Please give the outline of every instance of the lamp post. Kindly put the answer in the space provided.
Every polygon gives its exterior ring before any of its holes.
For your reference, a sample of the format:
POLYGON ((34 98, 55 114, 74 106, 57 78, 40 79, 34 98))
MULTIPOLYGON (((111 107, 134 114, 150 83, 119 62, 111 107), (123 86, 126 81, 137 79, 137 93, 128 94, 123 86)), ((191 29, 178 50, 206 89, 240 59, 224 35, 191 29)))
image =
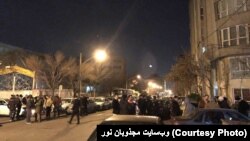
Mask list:
POLYGON ((80 53, 79 69, 79 97, 82 90, 81 89, 81 84, 82 86, 81 82, 82 78, 81 80, 82 75, 81 77, 81 70, 82 72, 81 68, 83 64, 84 65, 93 59, 97 61, 95 62, 104 62, 108 57, 107 52, 105 50, 101 49, 96 49, 98 50, 95 50, 93 55, 82 63, 82 53, 80 53))
MULTIPOLYGON (((128 81, 134 79, 135 77, 134 76, 126 80, 126 89, 128 89, 128 81)), ((139 75, 136 75, 136 79, 139 79, 137 80, 141 79, 141 75, 137 74, 139 75)))

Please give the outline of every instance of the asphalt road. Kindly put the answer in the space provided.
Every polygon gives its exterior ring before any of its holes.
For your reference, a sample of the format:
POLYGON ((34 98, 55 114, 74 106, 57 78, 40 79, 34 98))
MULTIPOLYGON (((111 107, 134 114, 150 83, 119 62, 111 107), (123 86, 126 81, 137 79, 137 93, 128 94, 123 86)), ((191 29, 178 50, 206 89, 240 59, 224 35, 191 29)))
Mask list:
POLYGON ((98 112, 81 117, 80 123, 78 126, 76 123, 76 116, 74 119, 71 125, 66 122, 69 120, 70 116, 60 117, 60 118, 47 121, 43 121, 39 123, 26 124, 24 120, 13 122, 9 122, 9 121, 8 117, 0 117, 0 122, 2 125, 0 128, 0 140, 3 141, 86 141, 89 136, 96 127, 96 125, 102 121, 103 120, 111 116, 112 114, 111 110, 107 110, 107 111, 98 112))

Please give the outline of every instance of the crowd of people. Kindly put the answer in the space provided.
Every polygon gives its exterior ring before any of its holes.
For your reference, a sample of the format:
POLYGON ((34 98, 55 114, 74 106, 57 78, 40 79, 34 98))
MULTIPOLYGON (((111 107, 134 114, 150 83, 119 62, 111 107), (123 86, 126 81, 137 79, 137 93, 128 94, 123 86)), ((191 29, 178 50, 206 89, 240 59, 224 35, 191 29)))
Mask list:
POLYGON ((11 97, 9 101, 8 100, 8 105, 7 105, 10 111, 9 115, 10 117, 10 121, 20 120, 21 117, 19 116, 23 116, 26 118, 26 122, 27 124, 31 124, 32 110, 34 110, 33 115, 34 113, 35 121, 36 122, 41 122, 42 120, 42 114, 45 113, 46 120, 50 120, 51 118, 52 106, 54 115, 53 113, 54 118, 59 117, 60 115, 60 110, 62 102, 60 97, 57 95, 53 96, 45 95, 43 96, 41 95, 34 97, 31 95, 27 95, 23 97, 22 95, 11 95, 11 97), (25 109, 24 110, 24 113, 19 113, 21 112, 21 108, 25 109))
MULTIPOLYGON (((250 108, 248 103, 244 100, 239 97, 236 97, 236 102, 230 106, 227 98, 222 96, 216 97, 213 102, 211 102, 208 95, 203 96, 197 105, 191 102, 191 101, 187 96, 183 102, 178 96, 170 97, 164 100, 160 99, 155 96, 152 97, 144 93, 139 96, 139 98, 136 98, 131 95, 127 95, 125 94, 120 97, 117 95, 114 96, 112 104, 113 110, 113 114, 128 115, 139 115, 158 116, 163 120, 167 120, 172 117, 179 116, 190 116, 198 108, 225 108, 229 109, 232 108, 247 116, 250 108), (181 104, 183 104, 185 108, 181 110, 181 104)), ((12 95, 7 105, 10 111, 9 116, 11 121, 20 120, 22 106, 25 110, 26 123, 31 124, 32 110, 33 108, 34 112, 35 122, 42 122, 42 114, 45 114, 45 120, 50 120, 52 111, 53 109, 53 117, 55 118, 60 116, 62 102, 60 97, 57 95, 53 96, 45 95, 43 96, 41 95, 34 97, 31 95, 27 95, 23 97, 22 95, 12 95)), ((68 123, 72 124, 71 123, 74 117, 77 116, 77 124, 81 123, 80 122, 80 115, 88 115, 87 106, 88 102, 87 97, 83 96, 79 97, 76 96, 73 102, 72 114, 68 123)))
POLYGON ((210 101, 210 99, 208 95, 203 96, 201 100, 197 103, 192 103, 192 101, 187 97, 186 96, 183 102, 178 96, 170 97, 166 99, 163 100, 155 96, 151 97, 146 94, 141 94, 138 99, 135 98, 131 95, 124 95, 119 99, 117 95, 114 97, 112 105, 113 105, 113 114, 128 115, 137 115, 135 114, 142 115, 157 116, 161 118, 163 120, 167 120, 171 118, 171 117, 180 116, 189 116, 193 114, 197 109, 202 108, 221 108, 234 109, 247 116, 248 116, 249 106, 249 104, 244 100, 239 97, 236 97, 236 103, 230 106, 230 105, 227 98, 222 96, 218 97, 215 97, 214 102, 210 101), (182 104, 184 108, 181 108, 182 104))
POLYGON ((173 116, 178 116, 182 115, 182 110, 180 109, 179 100, 177 96, 172 98, 170 98, 167 100, 161 100, 156 97, 155 95, 152 99, 152 97, 145 94, 143 94, 139 96, 138 100, 131 95, 124 95, 119 99, 117 95, 114 98, 112 103, 113 109, 113 114, 128 115, 134 115, 138 114, 139 115, 158 116, 165 120, 169 119, 173 116))

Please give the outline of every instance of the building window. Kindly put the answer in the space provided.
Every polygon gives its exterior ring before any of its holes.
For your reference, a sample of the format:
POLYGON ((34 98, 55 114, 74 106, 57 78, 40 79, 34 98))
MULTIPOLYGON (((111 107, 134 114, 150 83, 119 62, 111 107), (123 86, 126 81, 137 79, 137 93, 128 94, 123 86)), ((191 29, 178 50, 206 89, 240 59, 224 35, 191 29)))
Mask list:
POLYGON ((240 12, 246 11, 250 9, 250 2, 247 0, 221 0, 215 3, 215 9, 218 9, 216 10, 217 18, 219 19, 224 17, 235 13, 240 12))
POLYGON ((250 29, 248 24, 244 24, 242 25, 237 25, 235 26, 222 29, 220 34, 221 38, 221 42, 223 47, 233 46, 244 45, 248 45, 249 43, 249 38, 250 34, 249 29, 250 29))
POLYGON ((250 78, 250 56, 246 56, 248 57, 238 57, 230 58, 230 62, 231 78, 234 79, 239 79, 250 78))
POLYGON ((202 6, 200 9, 200 17, 202 21, 204 18, 204 8, 202 6))
POLYGON ((238 88, 235 88, 234 91, 234 97, 238 96, 246 100, 246 101, 250 101, 250 89, 245 89, 247 88, 242 89, 238 88))

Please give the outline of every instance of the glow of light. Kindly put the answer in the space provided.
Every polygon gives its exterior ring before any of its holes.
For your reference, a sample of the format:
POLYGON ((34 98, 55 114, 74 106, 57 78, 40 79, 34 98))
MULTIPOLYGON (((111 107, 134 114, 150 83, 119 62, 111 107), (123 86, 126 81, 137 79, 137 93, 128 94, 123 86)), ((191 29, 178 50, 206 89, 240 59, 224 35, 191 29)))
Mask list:
POLYGON ((137 75, 137 79, 141 79, 141 75, 137 75))
POLYGON ((203 54, 206 50, 206 48, 204 47, 202 47, 202 52, 203 54))
POLYGON ((94 57, 96 61, 101 62, 105 61, 107 58, 107 54, 105 50, 99 49, 94 52, 94 57))
POLYGON ((154 67, 150 64, 149 67, 150 68, 154 67))

